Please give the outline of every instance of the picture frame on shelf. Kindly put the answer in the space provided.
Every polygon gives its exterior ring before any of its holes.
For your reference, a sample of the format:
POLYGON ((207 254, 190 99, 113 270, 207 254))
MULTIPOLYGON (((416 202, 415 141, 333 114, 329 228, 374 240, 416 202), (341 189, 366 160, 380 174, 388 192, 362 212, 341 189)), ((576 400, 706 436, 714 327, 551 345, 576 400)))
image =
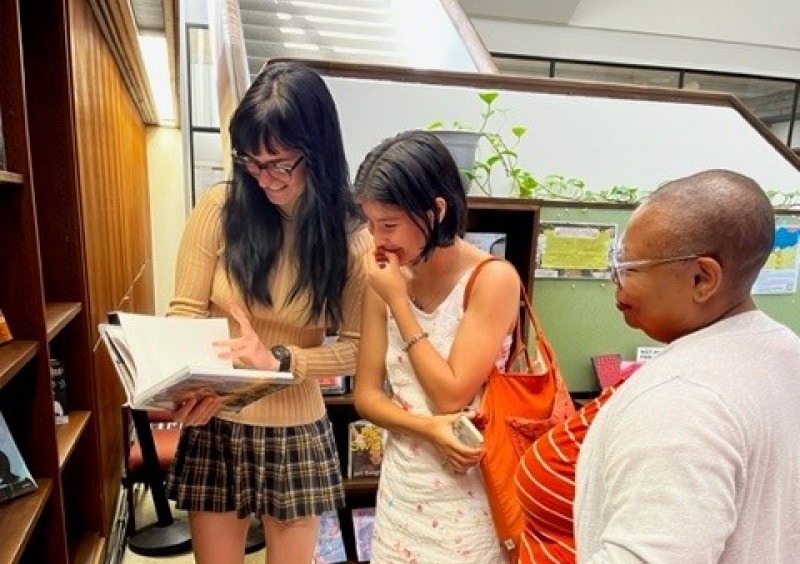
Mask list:
POLYGON ((51 358, 50 363, 51 385, 52 383, 53 394, 55 421, 57 425, 65 424, 69 422, 69 417, 67 399, 67 387, 66 372, 63 364, 59 359, 51 358))
POLYGON ((13 438, 4 416, 0 412, 0 504, 25 494, 35 491, 38 487, 29 470, 13 438))
POLYGON ((361 508, 355 508, 351 510, 356 549, 356 555, 358 562, 367 562, 371 560, 371 552, 372 538, 375 516, 375 507, 363 507, 361 508))
POLYGON ((363 418, 349 423, 348 428, 348 466, 347 477, 351 479, 356 478, 379 477, 383 457, 384 437, 384 430, 363 418))
POLYGON ((328 511, 321 514, 320 525, 314 557, 312 564, 336 564, 348 562, 341 528, 337 511, 328 511))

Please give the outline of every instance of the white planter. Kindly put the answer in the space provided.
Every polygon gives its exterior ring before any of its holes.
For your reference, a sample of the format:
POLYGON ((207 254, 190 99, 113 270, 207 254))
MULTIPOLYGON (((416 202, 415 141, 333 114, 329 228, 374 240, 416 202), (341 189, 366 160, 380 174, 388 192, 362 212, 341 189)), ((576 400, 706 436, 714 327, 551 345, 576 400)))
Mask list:
POLYGON ((469 169, 472 167, 476 159, 476 153, 479 142, 484 134, 466 130, 431 130, 431 133, 435 134, 450 151, 457 165, 460 170, 469 169))
POLYGON ((463 171, 472 169, 476 159, 476 155, 479 142, 484 134, 466 130, 431 130, 449 150, 458 168, 461 172, 462 180, 465 193, 470 194, 471 182, 463 171))

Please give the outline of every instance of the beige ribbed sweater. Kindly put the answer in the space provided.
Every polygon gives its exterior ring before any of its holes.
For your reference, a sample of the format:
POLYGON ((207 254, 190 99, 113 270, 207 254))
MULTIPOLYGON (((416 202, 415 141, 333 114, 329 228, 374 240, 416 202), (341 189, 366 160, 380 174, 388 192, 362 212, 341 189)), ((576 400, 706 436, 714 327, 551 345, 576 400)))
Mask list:
MULTIPOLYGON (((296 266, 286 251, 280 256, 271 290, 276 308, 257 305, 252 308, 250 321, 263 343, 268 347, 279 344, 288 345, 292 352, 292 370, 303 381, 283 391, 267 396, 243 409, 239 414, 224 417, 229 420, 264 426, 290 426, 310 423, 319 419, 326 411, 316 378, 330 375, 353 374, 355 370, 358 340, 360 336, 361 306, 365 284, 362 255, 372 248, 373 242, 367 230, 363 228, 351 237, 349 278, 343 294, 343 321, 338 342, 329 346, 322 346, 326 328, 323 320, 313 325, 305 325, 304 299, 284 306, 284 301, 296 277, 296 266)), ((230 284, 221 259, 222 247, 221 211, 228 186, 218 185, 210 189, 196 206, 186 225, 177 260, 175 290, 167 315, 191 317, 228 317, 232 335, 239 335, 239 325, 227 312, 229 303, 236 302, 246 311, 239 290, 230 284)), ((291 248, 294 236, 290 220, 286 220, 284 251, 291 248)))

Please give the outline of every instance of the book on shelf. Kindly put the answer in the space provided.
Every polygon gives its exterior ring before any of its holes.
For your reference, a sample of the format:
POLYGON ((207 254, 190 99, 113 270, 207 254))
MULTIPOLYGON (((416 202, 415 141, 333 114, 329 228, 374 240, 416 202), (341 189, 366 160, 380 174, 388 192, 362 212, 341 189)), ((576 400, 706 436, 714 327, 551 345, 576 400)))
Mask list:
POLYGON ((348 478, 380 477, 380 470, 383 457, 384 437, 383 429, 363 419, 359 419, 348 424, 348 478))
POLYGON ((38 486, 29 471, 12 437, 4 416, 0 412, 0 503, 36 490, 38 486))
POLYGON ((485 232, 465 232, 464 240, 489 253, 500 258, 505 258, 506 250, 507 236, 505 233, 485 232))
POLYGON ((350 388, 349 384, 350 376, 329 376, 320 378, 318 380, 321 392, 324 395, 344 395, 350 388))
POLYGON ((266 395, 280 391, 297 382, 292 373, 233 367, 232 361, 218 358, 213 342, 230 338, 227 318, 180 318, 118 312, 111 315, 119 322, 99 324, 100 333, 113 362, 125 393, 128 405, 136 409, 174 409, 175 405, 188 400, 216 395, 224 398, 223 412, 237 412, 250 403, 266 395))
POLYGON ((62 362, 54 358, 50 360, 50 368, 51 382, 53 394, 55 419, 55 424, 64 424, 69 422, 69 417, 67 403, 67 386, 65 369, 62 362))
POLYGON ((6 170, 7 166, 4 136, 3 128, 2 123, 2 109, 0 106, 0 170, 6 170))
POLYGON ((0 310, 0 344, 14 340, 8 324, 2 310, 0 310))
POLYGON ((375 515, 375 507, 365 507, 363 508, 356 508, 352 509, 352 517, 356 549, 356 557, 359 562, 366 562, 371 560, 371 553, 372 537, 375 515))
POLYGON ((337 511, 329 511, 322 513, 320 521, 320 527, 317 539, 314 557, 312 564, 332 564, 347 563, 347 558, 342 533, 337 511))

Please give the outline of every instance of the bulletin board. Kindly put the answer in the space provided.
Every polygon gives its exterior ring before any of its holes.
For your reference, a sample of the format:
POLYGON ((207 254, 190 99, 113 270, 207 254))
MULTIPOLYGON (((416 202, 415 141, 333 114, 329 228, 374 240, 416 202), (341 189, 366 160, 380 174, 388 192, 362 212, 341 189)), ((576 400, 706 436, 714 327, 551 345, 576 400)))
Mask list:
MULTIPOLYGON (((626 325, 621 314, 615 307, 615 288, 611 280, 571 279, 546 279, 536 278, 533 285, 533 299, 538 318, 555 350, 560 367, 571 392, 595 392, 598 388, 590 362, 591 356, 607 353, 620 353, 623 359, 635 359, 637 346, 663 346, 650 339, 642 332, 626 325)), ((597 209, 550 206, 545 204, 542 208, 541 222, 614 223, 619 225, 619 234, 624 230, 632 209, 597 209)), ((785 324, 800 335, 800 301, 797 293, 781 295, 755 295, 755 300, 759 307, 773 318, 785 324)), ((800 225, 800 209, 795 213, 776 213, 776 224, 781 225, 800 225)))

